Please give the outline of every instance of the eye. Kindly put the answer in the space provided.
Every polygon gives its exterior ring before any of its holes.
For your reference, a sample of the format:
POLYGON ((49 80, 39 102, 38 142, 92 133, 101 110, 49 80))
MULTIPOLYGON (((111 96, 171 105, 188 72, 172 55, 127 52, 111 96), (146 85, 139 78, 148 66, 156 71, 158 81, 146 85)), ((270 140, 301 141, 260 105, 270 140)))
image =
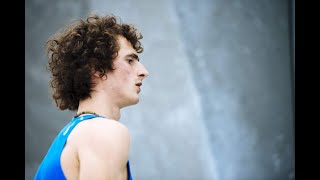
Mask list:
POLYGON ((132 59, 128 59, 129 64, 130 64, 134 61, 132 59))

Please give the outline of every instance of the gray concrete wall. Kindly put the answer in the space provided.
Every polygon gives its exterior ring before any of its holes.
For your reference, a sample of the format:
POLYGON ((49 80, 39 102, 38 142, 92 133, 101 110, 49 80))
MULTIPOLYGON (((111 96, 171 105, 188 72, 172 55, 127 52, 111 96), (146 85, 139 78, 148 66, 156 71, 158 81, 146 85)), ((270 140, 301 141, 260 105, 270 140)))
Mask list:
POLYGON ((142 42, 145 50, 141 55, 141 60, 151 74, 145 80, 139 104, 122 110, 122 121, 130 129, 132 141, 130 152, 131 167, 134 179, 145 180, 150 179, 183 180, 236 180, 267 179, 273 180, 294 179, 294 148, 292 98, 292 63, 290 58, 288 2, 283 0, 263 1, 245 0, 241 1, 205 0, 193 1, 189 0, 159 1, 135 0, 137 1, 87 0, 78 1, 74 0, 40 1, 28 0, 26 4, 26 47, 26 70, 25 75, 26 87, 25 160, 26 178, 31 180, 39 164, 57 133, 72 117, 74 113, 57 111, 49 95, 48 81, 49 75, 45 69, 47 61, 44 55, 44 44, 47 38, 71 19, 82 17, 93 11, 105 14, 112 13, 121 17, 122 21, 131 23, 137 26, 144 36, 142 42))
POLYGON ((208 1, 188 1, 176 0, 176 8, 178 13, 180 30, 185 47, 185 51, 193 67, 193 74, 194 82, 201 95, 204 119, 210 133, 212 151, 216 158, 216 162, 220 179, 289 179, 294 177, 293 164, 293 139, 292 94, 291 85, 292 81, 289 42, 288 1, 226 1, 222 0, 208 1))

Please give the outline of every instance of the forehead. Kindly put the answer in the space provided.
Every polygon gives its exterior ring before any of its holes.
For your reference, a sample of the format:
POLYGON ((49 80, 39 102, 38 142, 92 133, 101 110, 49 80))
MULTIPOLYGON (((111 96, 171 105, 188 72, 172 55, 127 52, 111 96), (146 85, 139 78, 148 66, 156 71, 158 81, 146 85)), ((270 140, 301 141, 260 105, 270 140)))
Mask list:
POLYGON ((118 38, 118 42, 120 49, 118 53, 120 54, 118 55, 122 55, 133 54, 131 53, 137 54, 136 50, 135 50, 130 42, 131 41, 128 41, 125 37, 119 36, 118 38))

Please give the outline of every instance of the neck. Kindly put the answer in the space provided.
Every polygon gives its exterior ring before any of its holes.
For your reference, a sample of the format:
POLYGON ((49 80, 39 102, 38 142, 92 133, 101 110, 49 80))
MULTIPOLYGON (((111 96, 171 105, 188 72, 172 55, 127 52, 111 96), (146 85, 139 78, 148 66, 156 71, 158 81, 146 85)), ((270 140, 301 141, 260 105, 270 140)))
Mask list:
POLYGON ((98 115, 103 116, 109 119, 113 119, 119 121, 121 115, 120 114, 120 108, 110 103, 105 103, 107 102, 103 99, 96 99, 88 98, 88 99, 81 101, 80 100, 79 106, 77 111, 77 115, 82 114, 94 114, 98 115))

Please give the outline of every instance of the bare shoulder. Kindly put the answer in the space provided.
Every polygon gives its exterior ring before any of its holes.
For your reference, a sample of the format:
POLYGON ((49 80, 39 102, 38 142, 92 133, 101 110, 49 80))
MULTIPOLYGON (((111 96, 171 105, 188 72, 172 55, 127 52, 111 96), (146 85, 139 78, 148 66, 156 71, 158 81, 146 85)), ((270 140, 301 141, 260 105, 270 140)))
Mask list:
POLYGON ((99 140, 99 139, 103 141, 115 141, 126 142, 130 140, 130 137, 129 130, 125 125, 120 122, 113 120, 102 118, 93 118, 95 119, 86 120, 78 124, 75 128, 72 136, 77 137, 77 139, 81 140, 81 142, 85 142, 87 141, 92 142, 92 140, 99 140))
POLYGON ((77 125, 69 135, 68 139, 75 147, 77 156, 79 160, 80 173, 80 177, 90 177, 93 179, 102 179, 102 177, 113 177, 110 179, 115 179, 119 174, 123 174, 126 167, 126 164, 129 158, 129 152, 130 140, 129 131, 127 127, 120 122, 113 120, 102 118, 96 118, 92 119, 83 121, 77 125))
POLYGON ((78 153, 84 152, 93 152, 97 154, 109 154, 115 156, 120 156, 124 158, 128 157, 129 150, 130 144, 130 138, 129 129, 125 125, 120 122, 113 120, 102 118, 93 118, 95 119, 86 120, 78 124, 70 134, 67 140, 77 149, 78 153))

